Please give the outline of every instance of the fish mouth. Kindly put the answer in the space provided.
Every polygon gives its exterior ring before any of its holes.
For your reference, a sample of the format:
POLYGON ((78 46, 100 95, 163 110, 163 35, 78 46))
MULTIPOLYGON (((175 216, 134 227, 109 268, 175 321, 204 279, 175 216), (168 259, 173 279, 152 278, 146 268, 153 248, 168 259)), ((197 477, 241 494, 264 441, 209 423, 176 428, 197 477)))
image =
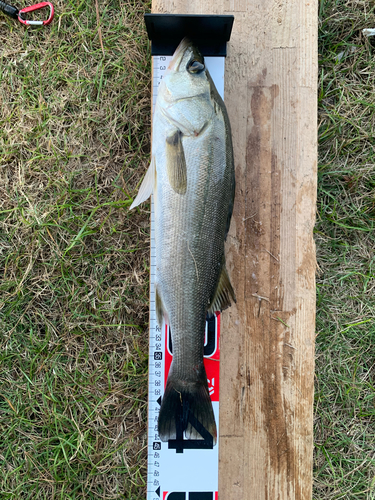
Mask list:
POLYGON ((192 45, 192 40, 188 37, 184 37, 180 43, 179 44, 175 51, 168 67, 168 70, 175 68, 176 72, 178 70, 184 54, 187 48, 192 45))

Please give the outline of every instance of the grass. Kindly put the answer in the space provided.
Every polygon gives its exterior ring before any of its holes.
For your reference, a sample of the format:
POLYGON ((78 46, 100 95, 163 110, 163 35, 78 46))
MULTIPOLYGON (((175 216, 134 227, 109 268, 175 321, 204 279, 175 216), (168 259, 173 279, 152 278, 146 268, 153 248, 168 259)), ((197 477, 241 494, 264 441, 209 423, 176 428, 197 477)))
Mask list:
POLYGON ((320 0, 319 51, 320 55, 319 102, 319 160, 317 222, 315 231, 319 269, 317 280, 317 311, 315 445, 314 499, 375 499, 375 298, 375 153, 374 149, 375 99, 373 79, 375 69, 373 41, 362 36, 362 28, 375 27, 375 3, 366 1, 349 1, 320 0))
MULTIPOLYGON (((0 499, 145 499, 146 467, 148 272, 149 225, 146 208, 130 213, 127 209, 148 161, 150 142, 150 55, 142 15, 151 8, 148 2, 137 0, 100 1, 98 20, 94 3, 57 0, 55 21, 48 28, 28 29, 0 14, 0 471, 0 499)), ((374 42, 362 36, 361 29, 375 27, 375 5, 374 1, 320 0, 319 63, 319 173, 316 239, 318 260, 314 486, 314 500, 332 499, 375 500, 375 300, 375 237, 374 42)))
POLYGON ((14 20, 0 16, 0 294, 0 499, 140 499, 145 497, 146 458, 148 275, 149 230, 147 216, 128 212, 131 196, 148 161, 150 132, 150 54, 142 16, 149 6, 146 1, 100 1, 101 46, 95 3, 55 1, 56 15, 52 25, 46 28, 26 29, 14 20))

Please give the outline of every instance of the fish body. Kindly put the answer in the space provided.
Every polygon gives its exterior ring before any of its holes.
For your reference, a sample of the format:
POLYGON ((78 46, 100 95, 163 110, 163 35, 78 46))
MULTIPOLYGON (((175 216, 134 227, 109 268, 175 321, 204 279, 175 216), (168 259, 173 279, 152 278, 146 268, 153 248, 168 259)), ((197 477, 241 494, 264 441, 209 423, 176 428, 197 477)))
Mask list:
POLYGON ((188 439, 198 439, 203 437, 192 423, 200 423, 212 436, 215 444, 217 432, 203 361, 203 352, 206 315, 227 307, 235 296, 225 268, 224 244, 229 227, 233 206, 235 185, 233 155, 230 126, 225 106, 214 85, 199 51, 190 40, 184 39, 177 49, 159 88, 153 122, 152 161, 134 205, 143 200, 152 189, 154 195, 156 260, 156 309, 159 326, 164 318, 171 328, 173 358, 159 415, 158 428, 161 440, 176 439, 178 425, 182 426, 188 439))

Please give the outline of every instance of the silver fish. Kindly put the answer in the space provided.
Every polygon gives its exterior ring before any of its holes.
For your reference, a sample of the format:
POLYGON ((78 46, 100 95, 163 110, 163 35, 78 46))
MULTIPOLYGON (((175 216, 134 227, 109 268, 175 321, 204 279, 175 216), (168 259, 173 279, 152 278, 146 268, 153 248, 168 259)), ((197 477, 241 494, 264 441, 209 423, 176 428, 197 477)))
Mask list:
POLYGON ((158 420, 158 429, 161 440, 176 439, 176 428, 182 428, 187 439, 202 439, 199 423, 209 432, 216 444, 217 432, 203 361, 203 353, 206 316, 229 306, 235 295, 225 267, 224 244, 229 228, 233 207, 235 186, 233 152, 230 125, 226 109, 205 66, 203 57, 191 40, 184 38, 176 50, 159 88, 153 121, 152 160, 132 208, 145 200, 154 192, 156 255, 156 307, 159 326, 164 319, 171 326, 173 357, 158 420))

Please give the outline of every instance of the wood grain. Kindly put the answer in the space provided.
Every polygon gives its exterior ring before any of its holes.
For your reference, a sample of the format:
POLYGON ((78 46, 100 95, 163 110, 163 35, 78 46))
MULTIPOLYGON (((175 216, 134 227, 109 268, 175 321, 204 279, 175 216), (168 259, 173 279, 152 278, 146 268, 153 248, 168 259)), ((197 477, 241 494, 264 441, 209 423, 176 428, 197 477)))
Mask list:
POLYGON ((220 500, 239 500, 312 499, 312 440, 315 309, 315 250, 313 239, 316 200, 317 44, 317 0, 223 0, 202 2, 197 0, 152 0, 153 13, 234 14, 235 20, 226 63, 225 86, 225 100, 232 126, 237 182, 235 207, 227 245, 227 262, 238 303, 223 313, 221 340, 220 449, 219 496, 220 500))

